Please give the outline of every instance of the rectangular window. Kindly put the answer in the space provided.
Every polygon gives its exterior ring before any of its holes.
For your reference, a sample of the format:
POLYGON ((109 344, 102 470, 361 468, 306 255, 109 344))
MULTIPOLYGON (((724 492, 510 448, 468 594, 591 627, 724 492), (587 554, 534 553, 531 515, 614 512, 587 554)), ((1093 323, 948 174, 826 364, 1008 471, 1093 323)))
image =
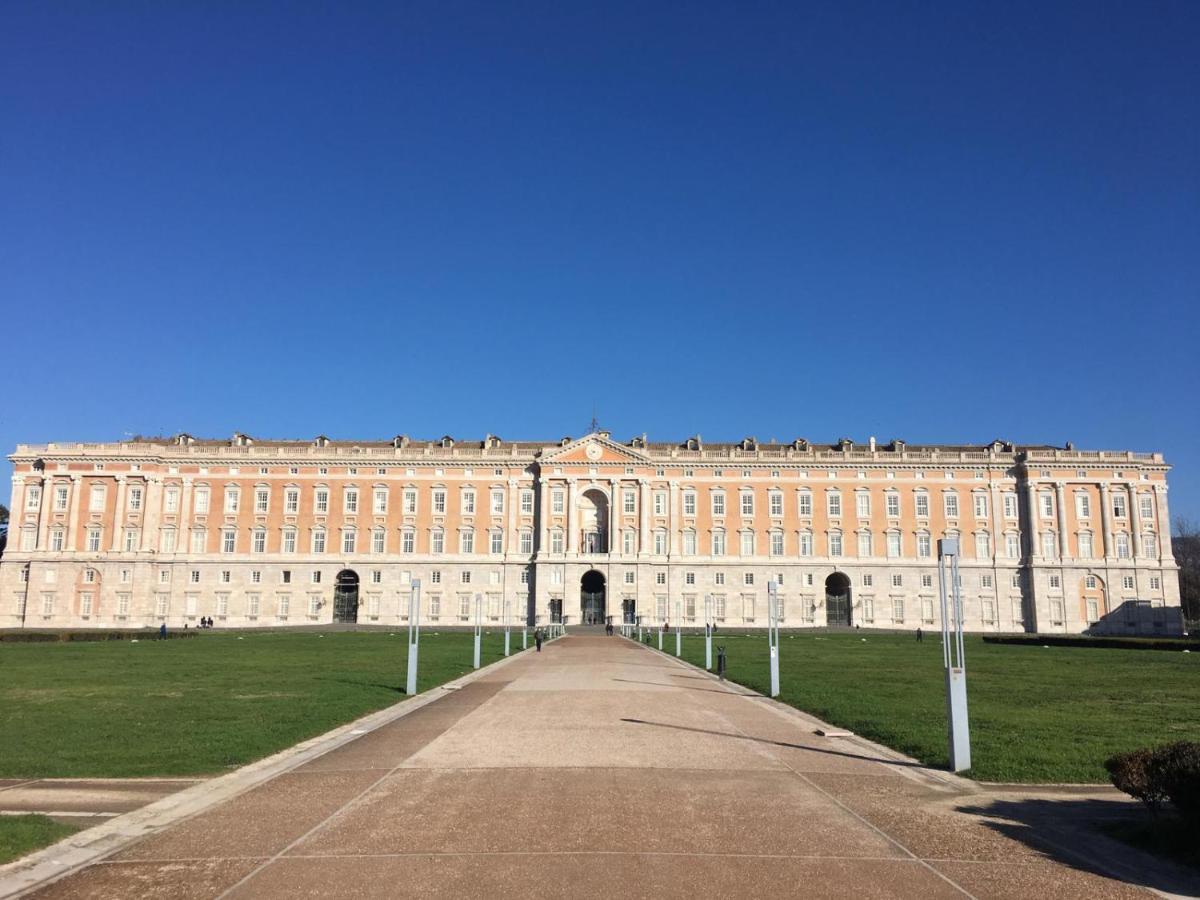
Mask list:
POLYGON ((285 513, 292 515, 298 514, 299 502, 299 490, 296 488, 288 488, 285 492, 285 513))
POLYGON ((444 551, 444 533, 440 530, 434 530, 431 534, 431 554, 442 554, 444 551))
POLYGON ((99 528, 89 528, 87 531, 87 551, 92 553, 99 552, 101 540, 101 532, 99 528))
MULTIPOLYGON (((402 537, 401 552, 405 554, 411 554, 415 553, 415 530, 411 529, 405 529, 402 533, 402 537)), ((385 542, 384 538, 385 532, 379 531, 381 549, 377 552, 384 552, 384 546, 385 542)))
POLYGON ((959 504, 958 495, 953 492, 948 492, 944 494, 944 508, 945 516, 950 519, 957 518, 959 514, 959 504))
POLYGON ((894 588, 899 588, 903 586, 903 578, 902 574, 896 573, 891 576, 891 586, 894 588))
POLYGON ((474 530, 465 530, 460 533, 460 552, 464 554, 470 554, 474 552, 474 530))
POLYGON ((1122 577, 1123 589, 1127 591, 1132 591, 1134 588, 1134 576, 1127 575, 1122 577))
POLYGON ((62 551, 65 543, 65 533, 63 529, 59 528, 54 528, 50 534, 50 549, 53 551, 62 551))
POLYGON ((740 555, 745 556, 750 556, 754 555, 756 549, 755 544, 755 533, 746 531, 740 533, 740 555))
POLYGON ((633 585, 635 582, 635 573, 632 571, 626 571, 624 574, 624 583, 628 585, 633 585))
POLYGON ((344 512, 347 514, 357 514, 358 510, 358 490, 355 488, 348 488, 344 490, 344 512))
POLYGON ((247 595, 247 613, 248 617, 256 618, 260 614, 261 608, 261 595, 256 593, 247 595))
POLYGON ((1006 551, 1006 557, 1010 559, 1018 559, 1020 556, 1020 542, 1019 535, 1015 533, 1007 533, 1005 537, 1006 551))
POLYGON ((798 494, 798 505, 799 515, 803 517, 812 517, 812 492, 804 491, 798 494))
POLYGON ((783 516, 783 496, 781 492, 777 491, 771 491, 768 496, 769 504, 769 516, 774 518, 783 516))
POLYGON ((1160 590, 1161 586, 1160 576, 1151 576, 1149 580, 1150 589, 1155 591, 1160 590))
POLYGON ((1116 535, 1116 542, 1117 556, 1120 558, 1130 558, 1130 543, 1128 533, 1121 532, 1116 535))
POLYGON ((873 587, 873 575, 868 573, 862 575, 862 585, 865 587, 873 587))
MULTIPOLYGON (((103 512, 105 505, 105 500, 106 492, 104 486, 100 485, 93 485, 90 490, 89 507, 89 511, 94 512, 103 512)), ((197 507, 197 512, 202 511, 197 507)), ((199 493, 196 497, 199 498, 199 493)))
POLYGON ((1017 493, 1007 492, 1003 496, 1003 509, 1005 518, 1017 518, 1018 514, 1017 493))
POLYGON ((990 574, 983 574, 980 579, 981 587, 990 589, 993 588, 993 576, 990 574))
POLYGON ((352 529, 347 529, 342 532, 342 552, 345 554, 351 554, 355 552, 356 546, 356 532, 352 529))
POLYGON ((527 489, 523 489, 520 494, 520 512, 524 515, 532 515, 534 511, 534 491, 527 489))
POLYGON ((128 495, 128 508, 132 511, 137 511, 141 510, 142 506, 143 491, 141 487, 130 487, 128 495))
POLYGON ((986 494, 976 492, 973 496, 974 514, 976 518, 986 518, 988 514, 988 499, 986 494))
POLYGON ((266 514, 269 508, 269 489, 263 488, 255 488, 255 513, 266 514))
POLYGON ((315 554, 324 554, 326 545, 326 534, 323 529, 313 530, 312 537, 312 552, 315 554))
POLYGON ((1093 557, 1093 549, 1092 534, 1085 532, 1078 534, 1079 557, 1087 559, 1093 557))
POLYGON ((712 556, 724 556, 726 552, 726 544, 725 533, 722 531, 715 531, 712 535, 712 556))
POLYGON ((843 554, 843 549, 842 534, 839 532, 834 532, 829 535, 829 553, 831 557, 841 557, 843 554))
POLYGON ((1043 557, 1047 559, 1054 559, 1057 555, 1057 548, 1058 542, 1057 535, 1051 531, 1044 531, 1041 535, 1043 557))
POLYGON ((802 531, 799 536, 799 555, 802 557, 811 557, 813 554, 813 536, 811 531, 802 531))
POLYGON ((1039 500, 1042 518, 1052 518, 1054 515, 1054 503, 1052 495, 1048 492, 1043 492, 1039 494, 1039 500))
POLYGON ((222 551, 225 553, 231 553, 235 552, 236 544, 236 531, 233 529, 225 529, 222 533, 222 551))
POLYGON ((296 531, 292 528, 288 528, 283 531, 281 548, 283 553, 291 554, 296 552, 296 531))
POLYGON ((64 485, 58 485, 55 487, 54 502, 54 511, 66 511, 68 507, 69 491, 68 487, 64 485))
POLYGON ((784 552, 784 535, 780 532, 772 532, 770 536, 770 555, 777 557, 783 556, 784 552))
POLYGON ((318 488, 314 493, 314 510, 316 514, 327 514, 329 506, 329 491, 325 488, 318 488))
MULTIPOLYGON (((377 528, 372 530, 372 545, 371 549, 373 554, 381 554, 385 552, 386 548, 386 531, 382 528, 377 528)), ((402 548, 404 536, 407 536, 411 540, 413 532, 409 530, 402 533, 402 548)), ((411 549, 407 552, 412 552, 411 549)))
POLYGON ((982 607, 983 620, 985 624, 995 624, 996 620, 996 605, 994 600, 982 600, 982 607))
POLYGON ((827 495, 827 512, 830 517, 840 517, 842 512, 841 501, 841 494, 837 491, 830 491, 827 495))
MULTIPOLYGON (((551 510, 552 514, 560 515, 565 512, 565 492, 562 490, 551 490, 551 510)), ((630 498, 633 492, 627 492, 630 498)))
POLYGON ((636 492, 628 489, 623 491, 622 496, 623 508, 623 513, 628 514, 633 514, 636 510, 636 492))
POLYGON ((137 529, 126 529, 124 536, 124 548, 125 552, 135 552, 137 548, 139 533, 137 529))
POLYGON ((1153 519, 1154 510, 1153 503, 1153 497, 1148 494, 1141 494, 1138 499, 1140 516, 1143 520, 1149 520, 1153 519))
POLYGON ((892 598, 892 617, 894 623, 903 623, 905 620, 905 607, 903 598, 892 598))
POLYGON ((656 516, 665 516, 667 513, 667 506, 668 496, 667 492, 661 491, 656 491, 653 496, 653 514, 656 516))
POLYGON ((1114 493, 1112 496, 1113 512, 1115 517, 1122 518, 1126 517, 1127 503, 1127 497, 1122 493, 1114 493))
POLYGON ((869 518, 871 514, 871 501, 870 494, 865 491, 856 491, 856 513, 859 518, 869 518))
POLYGON ((871 532, 867 531, 858 532, 858 557, 869 557, 873 555, 873 544, 871 532))
MULTIPOLYGON (((560 529, 556 529, 551 532, 550 539, 550 549, 552 553, 561 553, 565 552, 565 547, 564 534, 560 529)), ((628 550, 625 552, 632 552, 632 550, 628 550)), ((627 532, 627 535, 631 533, 627 532)))
POLYGON ((921 574, 921 587, 925 589, 932 588, 933 584, 933 579, 931 574, 921 574))
POLYGON ((725 494, 720 491, 714 491, 711 495, 712 516, 725 516, 725 494))
POLYGON ((1052 589, 1061 589, 1061 577, 1057 574, 1051 574, 1049 577, 1049 587, 1052 589))
POLYGON ((921 558, 930 558, 932 554, 932 540, 930 535, 926 532, 920 532, 917 537, 917 555, 921 558))
POLYGON ((1090 518, 1090 496, 1085 493, 1078 493, 1075 495, 1077 516, 1082 519, 1090 518))
POLYGON ((80 613, 83 618, 88 618, 92 615, 93 601, 93 593, 81 593, 80 598, 80 613))
POLYGON ((987 532, 980 532, 975 534, 975 555, 977 559, 989 559, 991 555, 990 536, 987 532))
POLYGON ((224 495, 224 512, 230 514, 237 513, 239 509, 240 499, 240 492, 235 488, 227 488, 224 495))
POLYGON ((521 531, 519 538, 519 552, 522 554, 531 554, 533 551, 533 535, 531 531, 521 531))
POLYGON ((386 514, 388 507, 388 492, 386 488, 375 488, 373 491, 373 513, 379 515, 386 514))
POLYGON ((261 529, 257 529, 253 532, 252 543, 252 553, 265 553, 266 549, 266 531, 261 529))
POLYGON ((432 492, 432 504, 434 515, 443 515, 446 511, 446 490, 438 489, 432 492))
POLYGON ((490 492, 490 510, 493 515, 498 515, 504 513, 504 494, 503 490, 495 489, 490 492))
POLYGON ((924 518, 929 518, 929 498, 927 493, 922 491, 915 494, 915 509, 917 517, 924 518))
POLYGON ((902 537, 900 533, 894 531, 887 534, 887 554, 889 558, 899 558, 902 554, 902 537))
POLYGON ((476 510, 476 495, 474 490, 464 490, 461 495, 462 499, 462 512, 466 515, 473 515, 476 510))
POLYGON ((740 492, 740 508, 742 517, 753 517, 754 513, 754 495, 750 492, 740 492))
POLYGON ((695 531, 687 530, 683 536, 683 552, 685 556, 694 556, 697 552, 697 536, 695 531))
POLYGON ((490 534, 490 554, 497 555, 503 553, 503 531, 492 531, 490 534))
POLYGON ((628 555, 635 553, 636 533, 633 529, 626 529, 623 533, 622 537, 623 545, 623 552, 628 555))
POLYGON ((898 493, 892 492, 886 493, 886 515, 891 518, 900 517, 900 497, 898 493))

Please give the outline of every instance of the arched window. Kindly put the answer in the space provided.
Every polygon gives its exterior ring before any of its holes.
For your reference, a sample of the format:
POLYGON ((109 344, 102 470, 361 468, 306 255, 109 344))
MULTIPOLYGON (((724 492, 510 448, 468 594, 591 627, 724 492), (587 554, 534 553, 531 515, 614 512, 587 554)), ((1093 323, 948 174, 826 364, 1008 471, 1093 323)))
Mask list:
POLYGON ((1042 556, 1046 559, 1055 559, 1058 555, 1058 537, 1056 532, 1052 530, 1048 530, 1041 533, 1041 548, 1042 556))
POLYGON ((297 546, 297 529, 291 525, 282 529, 281 544, 281 552, 288 554, 292 554, 296 552, 297 546))
MULTIPOLYGON (((374 554, 383 554, 386 550, 386 539, 387 533, 385 528, 381 526, 372 527, 371 538, 371 552, 374 554)), ((405 529, 402 532, 402 549, 403 547, 403 536, 406 532, 411 539, 412 529, 405 529)))
POLYGON ((685 556, 694 556, 698 553, 697 546, 697 534, 695 530, 689 528, 684 531, 683 538, 683 552, 685 556))
POLYGON ((717 529, 712 532, 712 553, 713 557, 726 556, 726 535, 724 529, 717 529))
POLYGON ((784 533, 780 530, 772 530, 769 535, 770 547, 769 554, 773 557, 780 557, 784 555, 784 533))
POLYGON ((896 530, 891 530, 887 532, 886 540, 887 544, 887 556, 890 558, 898 558, 902 556, 902 535, 900 531, 896 530))
POLYGON ((872 532, 868 529, 864 529, 859 531, 857 535, 858 553, 859 558, 865 558, 873 556, 873 537, 872 532))
POLYGON ((841 531, 834 530, 828 533, 829 557, 839 557, 843 556, 843 537, 841 531))
POLYGON ((811 529, 806 529, 799 532, 799 555, 802 557, 812 557, 814 554, 814 546, 813 533, 811 529))
POLYGON ((917 554, 918 558, 932 558, 932 538, 930 532, 923 530, 917 531, 917 554))
POLYGON ((754 531, 750 530, 744 530, 740 532, 740 556, 753 556, 756 552, 756 536, 754 531))
POLYGON ((1093 537, 1091 532, 1085 531, 1079 533, 1077 538, 1078 542, 1078 550, 1080 558, 1089 559, 1093 557, 1094 550, 1093 537))

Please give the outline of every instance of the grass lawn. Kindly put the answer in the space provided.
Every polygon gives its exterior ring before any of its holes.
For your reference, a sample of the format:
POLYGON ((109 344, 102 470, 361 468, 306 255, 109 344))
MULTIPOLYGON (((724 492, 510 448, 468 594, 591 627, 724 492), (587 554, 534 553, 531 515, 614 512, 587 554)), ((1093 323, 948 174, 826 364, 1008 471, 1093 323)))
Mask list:
MULTIPOLYGON (((248 763, 403 699, 407 668, 407 631, 394 632, 206 632, 188 640, 35 644, 0 644, 0 777, 85 777, 177 776, 220 773, 248 763)), ((473 634, 428 629, 422 632, 418 688, 423 691, 472 671, 473 634)), ((484 634, 482 663, 493 662, 503 657, 503 632, 484 634)), ((512 652, 520 652, 520 631, 513 630, 512 652)))
MULTIPOLYGON (((973 769, 967 774, 983 781, 1062 782, 1108 782, 1102 763, 1112 753, 1179 740, 1200 740, 1200 654, 1162 651, 991 645, 968 635, 966 649, 973 769)), ((780 641, 781 701, 933 765, 948 766, 942 651, 938 632, 918 644, 910 634, 784 634, 780 641)), ((769 689, 767 637, 718 634, 714 639, 714 668, 718 644, 727 646, 728 678, 765 694, 769 689)), ((704 636, 684 635, 683 659, 702 667, 704 663, 704 636)), ((664 650, 674 654, 674 635, 664 636, 664 650)))
POLYGON ((78 830, 75 826, 61 824, 43 815, 23 815, 19 816, 0 816, 0 865, 9 862, 40 848, 56 842, 78 830))

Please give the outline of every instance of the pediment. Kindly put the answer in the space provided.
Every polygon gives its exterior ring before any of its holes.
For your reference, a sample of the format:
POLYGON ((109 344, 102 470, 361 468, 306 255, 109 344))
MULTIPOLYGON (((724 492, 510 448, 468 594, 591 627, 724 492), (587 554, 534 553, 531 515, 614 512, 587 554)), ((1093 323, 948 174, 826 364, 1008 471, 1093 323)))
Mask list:
POLYGON ((596 434, 590 434, 543 454, 540 460, 543 464, 582 464, 589 465, 645 463, 650 459, 644 452, 628 447, 596 434))

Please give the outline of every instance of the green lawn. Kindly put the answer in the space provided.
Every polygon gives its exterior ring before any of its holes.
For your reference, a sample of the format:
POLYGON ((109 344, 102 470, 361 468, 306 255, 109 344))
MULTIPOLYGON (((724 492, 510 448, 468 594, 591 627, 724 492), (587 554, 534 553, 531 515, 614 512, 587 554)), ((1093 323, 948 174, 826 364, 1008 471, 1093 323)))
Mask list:
POLYGON ((73 826, 61 824, 43 815, 23 815, 19 816, 0 816, 0 865, 9 862, 40 848, 56 842, 78 830, 73 826))
MULTIPOLYGON (((112 777, 216 774, 263 757, 403 699, 407 668, 406 629, 395 632, 209 632, 187 640, 40 644, 0 644, 0 777, 112 777)), ((426 629, 422 635, 418 688, 421 692, 472 671, 473 634, 426 629)), ((503 657, 503 633, 495 632, 484 635, 483 664, 503 657)), ((520 631, 513 630, 512 652, 520 651, 520 631)))
MULTIPOLYGON (((1115 752, 1183 739, 1200 740, 1200 654, 1162 651, 986 645, 979 637, 967 637, 966 652, 973 766, 969 776, 986 781, 1066 782, 1107 782, 1103 761, 1115 752)), ((781 636, 781 701, 933 765, 948 765, 942 651, 937 632, 918 644, 912 635, 812 633, 781 636)), ((713 646, 726 645, 730 679, 766 694, 769 688, 767 637, 717 634, 713 646)), ((704 636, 684 635, 683 658, 701 667, 704 663, 704 636)), ((664 649, 674 654, 674 635, 664 638, 664 649)))

